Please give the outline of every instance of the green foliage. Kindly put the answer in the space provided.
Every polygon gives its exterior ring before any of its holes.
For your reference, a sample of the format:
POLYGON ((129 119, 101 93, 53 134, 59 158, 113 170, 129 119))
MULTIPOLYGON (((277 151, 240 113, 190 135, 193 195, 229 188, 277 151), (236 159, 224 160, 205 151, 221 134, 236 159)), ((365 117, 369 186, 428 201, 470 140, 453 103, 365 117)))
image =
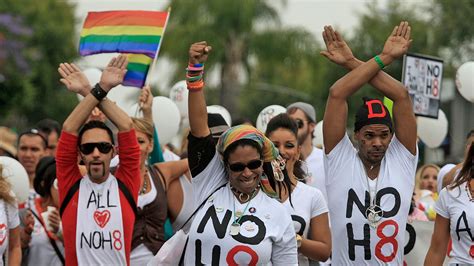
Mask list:
MULTIPOLYGON (((229 43, 241 39, 248 41, 251 33, 255 30, 255 23, 262 21, 270 21, 274 23, 278 23, 278 16, 276 11, 263 0, 254 0, 232 1, 212 0, 202 1, 197 5, 195 1, 189 0, 174 0, 171 4, 171 14, 163 43, 162 53, 174 59, 179 65, 184 66, 187 64, 189 47, 192 43, 205 40, 213 47, 212 55, 209 59, 207 65, 213 67, 220 63, 225 63, 226 59, 225 53, 229 43)), ((180 76, 175 78, 176 81, 182 79, 182 72, 178 72, 180 76)))
POLYGON ((0 6, 0 14, 14 18, 12 23, 0 25, 1 32, 5 32, 3 44, 10 44, 2 61, 0 72, 4 78, 0 85, 1 94, 0 99, 2 124, 10 124, 10 126, 23 128, 32 125, 42 118, 49 117, 62 122, 75 104, 75 96, 70 94, 60 85, 57 70, 59 63, 72 61, 77 54, 75 44, 75 25, 73 7, 65 1, 55 0, 30 1, 26 0, 3 0, 0 6), (17 28, 24 28, 23 34, 18 32, 17 28))
POLYGON ((455 1, 445 0, 433 0, 434 4, 430 10, 433 14, 432 21, 432 28, 436 29, 435 39, 436 43, 443 48, 449 49, 452 54, 448 59, 451 64, 454 61, 465 62, 474 59, 474 26, 473 28, 474 1, 470 0, 459 0, 455 1))

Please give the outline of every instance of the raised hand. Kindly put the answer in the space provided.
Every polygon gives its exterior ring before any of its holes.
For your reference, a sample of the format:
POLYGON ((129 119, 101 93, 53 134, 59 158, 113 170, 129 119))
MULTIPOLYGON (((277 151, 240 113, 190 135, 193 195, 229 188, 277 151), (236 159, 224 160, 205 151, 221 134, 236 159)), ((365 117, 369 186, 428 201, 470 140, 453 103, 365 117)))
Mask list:
POLYGON ((71 63, 72 64, 66 63, 61 63, 59 66, 58 71, 61 76, 60 82, 66 86, 68 90, 79 94, 85 97, 91 90, 91 86, 88 79, 83 73, 75 64, 71 63))
POLYGON ((407 21, 402 21, 399 25, 395 27, 391 34, 386 41, 383 49, 382 54, 391 57, 393 60, 401 56, 407 52, 410 45, 412 41, 410 38, 411 31, 411 27, 409 25, 407 21))
POLYGON ((342 66, 347 67, 347 65, 350 61, 355 59, 352 52, 350 48, 347 44, 343 39, 341 35, 330 26, 325 26, 322 34, 326 47, 327 51, 321 51, 320 54, 324 56, 333 62, 337 64, 342 66))
POLYGON ((31 240, 31 235, 34 229, 34 218, 30 210, 27 210, 27 211, 24 217, 22 217, 22 222, 24 226, 21 228, 20 235, 21 244, 22 248, 26 248, 28 247, 31 240))
POLYGON ((194 64, 203 63, 207 61, 209 53, 212 49, 212 47, 207 45, 207 41, 201 41, 203 42, 193 43, 191 46, 189 50, 189 62, 190 64, 194 64))
POLYGON ((142 111, 145 119, 150 120, 151 123, 152 121, 152 111, 153 95, 152 95, 150 86, 146 85, 142 88, 142 89, 141 93, 139 97, 139 104, 142 111))
POLYGON ((52 229, 52 233, 56 234, 58 233, 61 221, 61 219, 59 213, 57 209, 55 209, 49 214, 48 219, 48 223, 49 225, 52 229))
POLYGON ((107 92, 114 87, 122 83, 127 70, 128 60, 126 55, 120 55, 117 57, 112 58, 107 66, 102 73, 100 81, 100 85, 103 90, 107 92))

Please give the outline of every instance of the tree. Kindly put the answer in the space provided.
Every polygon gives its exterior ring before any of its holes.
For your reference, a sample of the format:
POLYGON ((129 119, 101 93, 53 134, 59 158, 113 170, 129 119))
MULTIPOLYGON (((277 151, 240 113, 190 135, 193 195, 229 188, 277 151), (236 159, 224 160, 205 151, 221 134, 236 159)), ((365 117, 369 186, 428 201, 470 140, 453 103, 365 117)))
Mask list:
POLYGON ((474 59, 474 29, 472 20, 474 12, 474 1, 470 0, 460 0, 456 1, 442 0, 433 0, 433 5, 428 9, 432 15, 431 20, 432 26, 435 30, 434 40, 441 49, 446 51, 448 55, 446 58, 450 64, 458 66, 463 63, 474 59))
POLYGON ((289 28, 287 29, 270 30, 251 40, 251 53, 254 57, 248 84, 244 88, 243 93, 247 96, 241 98, 241 108, 244 116, 254 118, 264 107, 274 104, 285 106, 296 101, 302 101, 314 105, 319 115, 323 112, 329 86, 329 81, 325 80, 327 66, 324 58, 319 55, 321 47, 315 37, 305 30, 298 28, 289 28))
MULTIPOLYGON (((224 106, 233 114, 239 114, 239 100, 242 89, 242 83, 248 85, 249 79, 243 79, 245 72, 248 78, 253 68, 251 61, 258 58, 262 50, 255 45, 264 46, 257 39, 263 40, 266 36, 272 36, 272 40, 267 40, 264 44, 270 57, 281 59, 286 58, 289 53, 298 53, 300 47, 306 46, 305 39, 293 40, 296 44, 299 40, 302 46, 295 46, 296 51, 283 50, 278 53, 272 53, 278 45, 278 42, 287 38, 287 32, 279 28, 279 21, 277 12, 269 1, 261 0, 226 1, 218 0, 203 1, 198 4, 189 0, 176 0, 171 3, 172 11, 169 24, 163 44, 163 53, 171 58, 175 58, 179 65, 185 66, 187 58, 187 51, 190 44, 197 41, 206 40, 214 49, 207 65, 220 70, 220 87, 219 98, 220 104, 224 106)), ((205 70, 209 74, 209 69, 205 70)))
MULTIPOLYGON (((370 60, 376 55, 380 53, 387 38, 395 26, 399 24, 403 19, 410 23, 412 31, 411 35, 413 40, 409 52, 429 55, 439 57, 438 47, 433 40, 434 31, 432 26, 429 21, 429 17, 424 17, 420 16, 422 7, 413 6, 404 2, 397 0, 387 2, 385 6, 379 5, 375 1, 367 4, 365 13, 360 14, 358 26, 355 28, 353 36, 348 42, 355 56, 362 60, 370 60)), ((362 95, 368 95, 374 97, 383 98, 378 92, 366 85, 351 98, 350 113, 355 114, 358 107, 362 104, 362 95)), ((403 60, 397 60, 384 70, 396 79, 401 80, 403 60)), ((349 118, 351 125, 355 116, 350 114, 349 118)))
POLYGON ((43 118, 48 117, 62 121, 73 106, 76 97, 60 87, 57 71, 59 63, 72 61, 76 55, 75 34, 75 24, 73 8, 67 1, 53 0, 32 1, 24 0, 3 0, 0 6, 0 32, 4 33, 0 38, 0 50, 4 51, 0 56, 0 88, 2 92, 0 99, 2 123, 21 128, 34 123, 43 118))

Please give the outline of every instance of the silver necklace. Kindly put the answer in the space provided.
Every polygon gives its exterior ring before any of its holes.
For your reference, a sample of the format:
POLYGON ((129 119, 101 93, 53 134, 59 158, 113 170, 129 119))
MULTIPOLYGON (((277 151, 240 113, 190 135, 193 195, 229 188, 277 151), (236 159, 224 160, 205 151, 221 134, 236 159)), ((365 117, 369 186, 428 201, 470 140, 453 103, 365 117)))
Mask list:
POLYGON ((142 195, 146 193, 148 184, 147 183, 148 171, 147 169, 144 176, 144 180, 142 188, 139 193, 139 195, 142 195))
MULTIPOLYGON (((378 187, 378 183, 379 177, 376 178, 375 192, 373 196, 372 195, 372 191, 370 187, 368 173, 364 165, 363 165, 366 175, 367 184, 369 191, 369 200, 370 204, 365 213, 367 219, 370 227, 374 229, 376 229, 380 222, 383 216, 383 211, 380 206, 379 207, 376 203, 376 198, 378 187)), ((370 170, 372 170, 374 166, 371 166, 370 170)))
POLYGON ((239 234, 240 232, 240 228, 241 226, 240 221, 243 216, 247 210, 251 201, 255 195, 257 191, 257 187, 253 192, 251 196, 249 196, 249 199, 245 207, 243 212, 236 212, 235 209, 235 199, 233 196, 234 200, 234 210, 233 214, 234 216, 234 220, 230 227, 230 229, 229 233, 231 236, 235 236, 239 234))

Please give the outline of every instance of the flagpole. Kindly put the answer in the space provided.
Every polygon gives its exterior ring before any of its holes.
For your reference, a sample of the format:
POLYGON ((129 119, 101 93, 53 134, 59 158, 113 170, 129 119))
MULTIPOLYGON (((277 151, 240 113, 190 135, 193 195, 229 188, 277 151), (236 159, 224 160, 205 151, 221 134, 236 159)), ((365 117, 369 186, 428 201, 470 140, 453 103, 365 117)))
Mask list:
POLYGON ((166 29, 171 12, 171 7, 169 7, 168 10, 167 19, 166 17, 165 24, 163 30, 162 36, 156 52, 155 56, 151 65, 151 67, 148 71, 147 76, 145 83, 147 85, 149 85, 149 73, 153 73, 154 68, 155 70, 155 64, 156 66, 157 59, 160 49, 161 45, 163 42, 166 29))
MULTIPOLYGON (((170 15, 171 11, 171 7, 169 7, 168 10, 167 16, 165 22, 165 24, 163 28, 163 32, 153 60, 150 68, 148 69, 145 82, 145 86, 148 86, 149 84, 149 73, 152 73, 155 68, 155 66, 162 42, 163 42, 164 36, 168 22, 170 15)), ((142 104, 141 101, 137 107, 136 113, 140 112, 138 111, 142 108, 142 104)))

